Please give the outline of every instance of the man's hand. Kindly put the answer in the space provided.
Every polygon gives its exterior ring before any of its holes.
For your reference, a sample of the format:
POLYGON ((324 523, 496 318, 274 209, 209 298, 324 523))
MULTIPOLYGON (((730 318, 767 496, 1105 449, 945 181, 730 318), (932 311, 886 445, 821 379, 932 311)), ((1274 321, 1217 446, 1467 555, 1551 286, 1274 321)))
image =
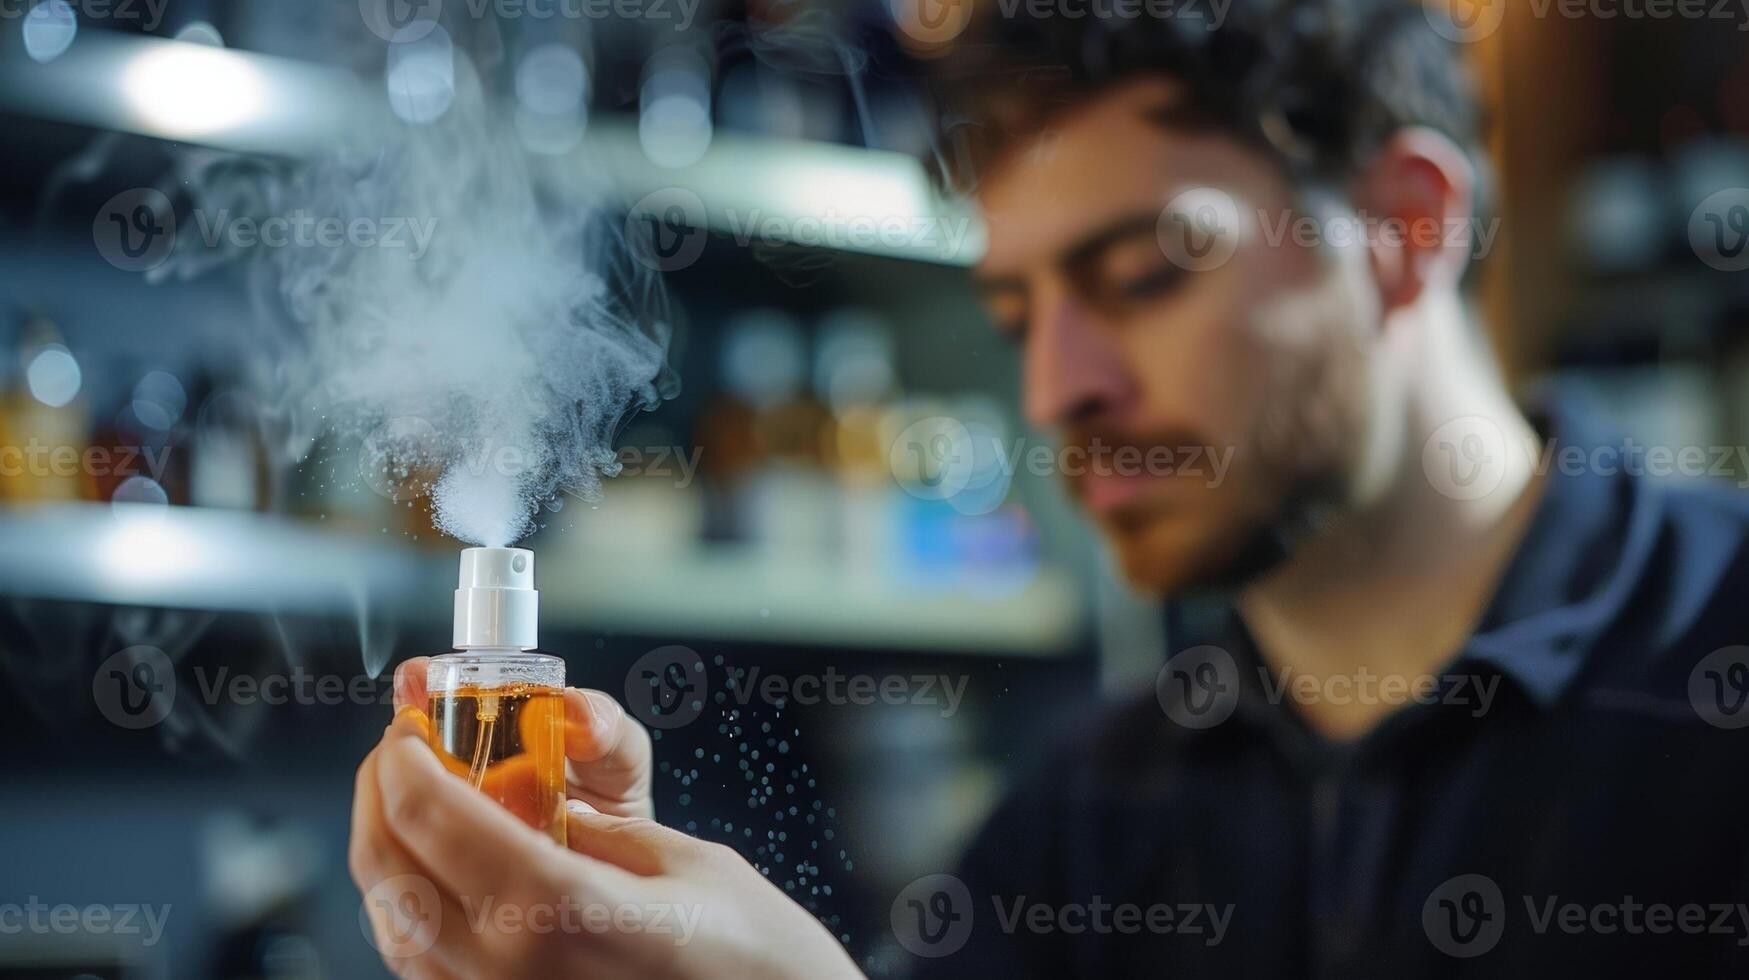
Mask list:
POLYGON ((578 800, 567 805, 568 852, 496 805, 444 768, 426 744, 428 724, 423 711, 403 707, 357 773, 349 862, 385 964, 399 977, 759 978, 765 980, 861 977, 848 955, 824 928, 732 850, 663 827, 647 819, 605 814, 578 800))
MULTIPOLYGON (((601 813, 627 817, 654 817, 651 797, 652 744, 648 732, 611 697, 602 691, 568 688, 562 693, 565 706, 565 750, 567 758, 567 796, 584 801, 601 813)), ((396 711, 408 706, 427 711, 426 675, 429 658, 417 657, 404 662, 395 670, 393 690, 396 711)))

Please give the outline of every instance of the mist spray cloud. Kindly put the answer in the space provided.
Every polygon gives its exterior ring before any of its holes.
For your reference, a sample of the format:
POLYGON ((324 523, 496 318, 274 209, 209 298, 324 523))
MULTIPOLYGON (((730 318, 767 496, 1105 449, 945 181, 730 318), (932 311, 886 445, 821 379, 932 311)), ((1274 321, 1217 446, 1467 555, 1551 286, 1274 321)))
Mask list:
POLYGON ((595 499, 603 478, 618 471, 612 441, 625 419, 673 394, 677 382, 665 362, 670 329, 664 296, 653 272, 631 258, 601 200, 570 193, 556 198, 539 186, 513 132, 493 119, 478 94, 459 94, 455 105, 433 124, 395 127, 385 142, 284 165, 209 154, 191 162, 186 176, 200 220, 183 223, 175 263, 160 270, 190 276, 215 263, 246 259, 296 328, 271 377, 311 400, 332 430, 362 440, 362 475, 380 491, 398 500, 429 492, 441 530, 474 545, 504 546, 529 533, 539 507, 564 492, 595 499), (245 219, 261 229, 288 216, 277 239, 224 233, 245 219))

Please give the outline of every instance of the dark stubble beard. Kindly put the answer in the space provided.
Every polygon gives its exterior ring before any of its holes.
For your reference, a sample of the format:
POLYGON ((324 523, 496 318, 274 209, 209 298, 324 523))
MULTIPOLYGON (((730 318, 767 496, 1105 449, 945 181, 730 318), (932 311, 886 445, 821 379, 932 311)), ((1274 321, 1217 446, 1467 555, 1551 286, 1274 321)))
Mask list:
POLYGON ((1282 497, 1269 517, 1254 522, 1238 534, 1237 545, 1192 574, 1182 590, 1187 597, 1229 597, 1255 582, 1285 562, 1307 541, 1324 533, 1339 517, 1340 488, 1335 478, 1301 478, 1282 497))

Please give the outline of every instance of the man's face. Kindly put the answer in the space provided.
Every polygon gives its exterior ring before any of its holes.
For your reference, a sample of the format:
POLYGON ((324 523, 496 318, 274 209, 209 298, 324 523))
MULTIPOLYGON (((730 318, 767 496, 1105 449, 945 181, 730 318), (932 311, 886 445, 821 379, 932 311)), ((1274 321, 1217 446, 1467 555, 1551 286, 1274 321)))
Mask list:
POLYGON ((1013 148, 982 180, 977 194, 990 230, 990 248, 976 275, 998 326, 1023 347, 1025 411, 1032 425, 1061 433, 1065 473, 1073 493, 1106 533, 1134 585, 1163 594, 1198 586, 1228 586, 1260 571, 1261 556, 1279 555, 1270 543, 1291 537, 1317 504, 1341 502, 1365 433, 1379 305, 1362 248, 1310 247, 1283 229, 1302 219, 1279 168, 1229 135, 1166 126, 1151 115, 1173 105, 1178 91, 1166 81, 1143 81, 1114 89, 1062 115, 1042 134, 1013 148))

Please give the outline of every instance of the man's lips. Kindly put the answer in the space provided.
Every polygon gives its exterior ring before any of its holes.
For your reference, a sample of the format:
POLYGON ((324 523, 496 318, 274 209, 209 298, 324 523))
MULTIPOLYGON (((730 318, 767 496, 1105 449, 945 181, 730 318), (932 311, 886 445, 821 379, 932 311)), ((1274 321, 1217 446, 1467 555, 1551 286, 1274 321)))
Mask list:
POLYGON ((1101 518, 1113 517, 1124 511, 1133 511, 1139 500, 1162 489, 1162 478, 1148 474, 1123 475, 1104 473, 1086 473, 1075 481, 1080 499, 1085 507, 1094 515, 1101 518))

